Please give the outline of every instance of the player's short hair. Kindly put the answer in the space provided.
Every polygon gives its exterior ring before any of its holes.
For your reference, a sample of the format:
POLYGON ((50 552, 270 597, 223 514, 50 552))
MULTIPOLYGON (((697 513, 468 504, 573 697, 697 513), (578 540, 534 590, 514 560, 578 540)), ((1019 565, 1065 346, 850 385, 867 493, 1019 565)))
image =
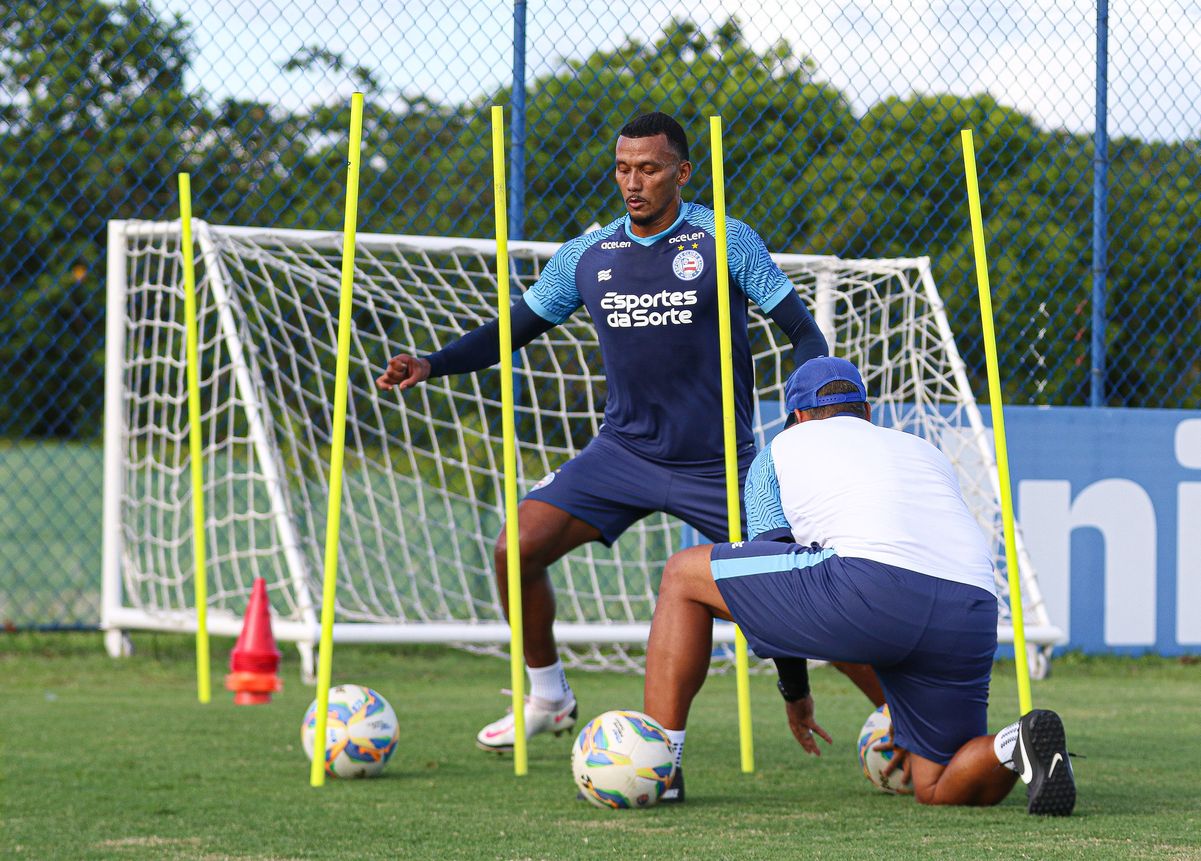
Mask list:
MULTIPOLYGON (((865 402, 857 401, 858 402, 839 403, 815 407, 805 411, 810 416, 815 419, 822 419, 841 414, 848 414, 867 419, 867 406, 865 402)), ((819 388, 817 393, 818 397, 836 394, 853 393, 858 393, 859 389, 853 382, 845 380, 835 380, 819 388)))
POLYGON ((665 135, 669 144, 681 161, 689 161, 689 151, 686 133, 679 123, 673 117, 661 112, 653 112, 637 116, 626 123, 619 132, 619 137, 634 138, 653 137, 661 134, 665 135))

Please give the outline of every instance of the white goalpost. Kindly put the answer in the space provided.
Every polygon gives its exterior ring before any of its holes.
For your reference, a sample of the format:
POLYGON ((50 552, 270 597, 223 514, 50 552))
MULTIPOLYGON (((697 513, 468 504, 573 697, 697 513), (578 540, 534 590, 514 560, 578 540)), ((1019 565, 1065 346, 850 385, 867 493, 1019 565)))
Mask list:
MULTIPOLYGON (((493 575, 492 548, 504 519, 499 369, 429 381, 403 394, 379 392, 372 381, 398 350, 426 354, 496 315, 495 244, 487 240, 359 234, 356 241, 355 294, 334 640, 341 642, 448 642, 499 653, 510 642, 493 575)), ((276 638, 297 643, 309 668, 317 640, 333 399, 342 234, 194 224, 208 572, 208 628, 215 635, 237 635, 255 576, 267 579, 276 638)), ((179 222, 114 221, 109 224, 102 625, 114 654, 126 629, 195 631, 183 283, 179 222)), ((926 258, 865 260, 775 254, 827 336, 833 353, 851 359, 862 369, 877 421, 927 437, 955 463, 965 497, 996 550, 1002 641, 1013 641, 993 450, 926 258)), ((656 514, 637 524, 610 549, 587 544, 551 569, 558 602, 556 632, 568 666, 639 669, 663 563, 673 551, 697 539, 678 520, 656 514)), ((605 394, 595 330, 582 311, 525 348, 514 360, 518 483, 523 492, 578 451, 600 428, 605 394)), ((782 382, 790 371, 790 346, 765 318, 753 311, 751 340, 758 387, 756 432, 760 446, 783 425, 782 382)), ((1023 605, 1035 676, 1045 673, 1049 646, 1063 637, 1051 624, 1018 532, 1023 605)), ((550 243, 510 242, 510 279, 516 291, 529 287, 558 246, 550 243)), ((733 626, 720 625, 714 639, 732 642, 733 626)))

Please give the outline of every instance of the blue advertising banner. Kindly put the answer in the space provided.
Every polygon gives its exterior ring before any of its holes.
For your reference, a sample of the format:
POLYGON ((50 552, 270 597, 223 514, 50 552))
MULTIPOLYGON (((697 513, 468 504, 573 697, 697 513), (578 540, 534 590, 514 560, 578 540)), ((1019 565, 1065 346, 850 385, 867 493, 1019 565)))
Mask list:
POLYGON ((1065 648, 1093 652, 1182 654, 1201 651, 1201 414, 1195 411, 1072 408, 1007 407, 1005 413, 1016 512, 1051 620, 1069 635, 1065 648))

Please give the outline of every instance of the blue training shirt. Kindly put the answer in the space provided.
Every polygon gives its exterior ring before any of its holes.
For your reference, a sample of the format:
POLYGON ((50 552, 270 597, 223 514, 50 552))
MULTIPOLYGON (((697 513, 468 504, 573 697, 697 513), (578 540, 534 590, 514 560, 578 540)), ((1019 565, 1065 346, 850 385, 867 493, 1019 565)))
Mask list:
MULTIPOLYGON (((597 329, 607 383, 604 430, 637 453, 656 462, 717 466, 723 459, 723 445, 714 212, 704 206, 685 202, 674 225, 654 237, 640 238, 631 234, 628 215, 563 245, 547 264, 538 280, 524 296, 529 307, 549 322, 562 323, 582 305, 586 307, 597 329)), ((747 299, 753 301, 767 314, 795 288, 770 257, 760 237, 747 225, 732 219, 727 222, 735 399, 736 437, 739 448, 752 444, 753 369, 747 332, 747 299)))

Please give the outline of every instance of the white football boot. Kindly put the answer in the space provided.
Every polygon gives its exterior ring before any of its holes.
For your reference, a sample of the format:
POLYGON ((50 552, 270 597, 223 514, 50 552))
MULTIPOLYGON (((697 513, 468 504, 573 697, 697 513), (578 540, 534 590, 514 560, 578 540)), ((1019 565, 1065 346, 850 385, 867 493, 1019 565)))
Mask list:
MULTIPOLYGON (((526 696, 524 706, 525 734, 527 739, 537 734, 551 732, 557 737, 573 729, 578 719, 578 708, 574 698, 555 703, 536 697, 526 696)), ((479 749, 501 753, 512 751, 515 743, 515 724, 511 706, 502 718, 486 726, 477 734, 476 743, 479 749)), ((510 690, 503 692, 511 696, 510 690)))

